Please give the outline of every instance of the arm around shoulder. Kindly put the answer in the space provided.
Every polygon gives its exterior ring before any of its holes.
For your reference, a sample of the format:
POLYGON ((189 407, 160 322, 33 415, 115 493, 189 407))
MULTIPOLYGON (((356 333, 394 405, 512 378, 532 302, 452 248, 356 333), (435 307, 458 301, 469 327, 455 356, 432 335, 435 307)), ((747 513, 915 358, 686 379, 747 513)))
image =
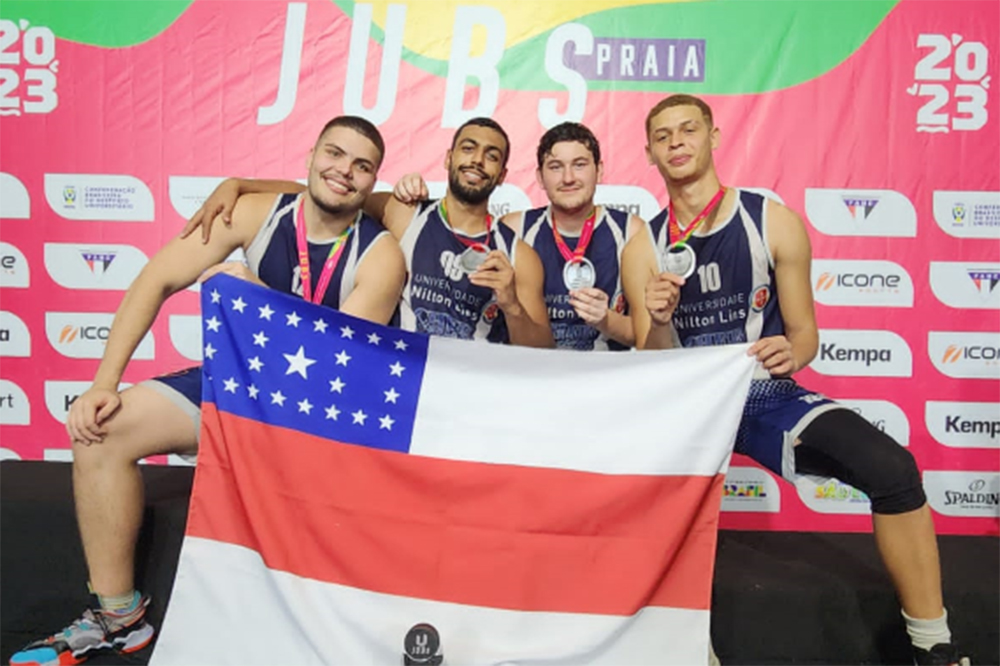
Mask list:
POLYGON ((390 234, 384 234, 374 242, 367 252, 357 271, 354 288, 340 308, 343 312, 381 324, 389 323, 398 306, 406 278, 406 268, 404 256, 395 239, 390 234))

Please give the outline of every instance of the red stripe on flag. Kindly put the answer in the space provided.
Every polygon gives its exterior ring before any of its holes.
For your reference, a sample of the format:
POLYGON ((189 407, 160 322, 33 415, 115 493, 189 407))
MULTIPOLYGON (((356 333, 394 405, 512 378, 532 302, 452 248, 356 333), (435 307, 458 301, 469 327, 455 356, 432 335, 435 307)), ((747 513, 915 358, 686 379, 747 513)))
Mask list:
POLYGON ((268 567, 305 577, 389 594, 489 607, 538 611, 630 615, 646 605, 708 610, 715 553, 717 520, 723 477, 610 475, 564 470, 443 460, 344 444, 217 412, 213 404, 203 404, 201 448, 187 529, 187 534, 244 546, 259 551, 268 567))

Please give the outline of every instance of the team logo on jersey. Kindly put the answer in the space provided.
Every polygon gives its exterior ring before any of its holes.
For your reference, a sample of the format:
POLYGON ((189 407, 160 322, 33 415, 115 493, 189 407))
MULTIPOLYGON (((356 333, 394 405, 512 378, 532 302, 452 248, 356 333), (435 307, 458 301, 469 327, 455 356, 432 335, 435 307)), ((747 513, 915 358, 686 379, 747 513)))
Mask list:
POLYGON ((842 200, 851 216, 858 222, 862 222, 868 219, 880 201, 878 197, 867 197, 843 196, 842 200))
POLYGON ((761 285, 754 289, 751 300, 752 309, 756 312, 761 312, 771 299, 771 291, 769 285, 761 285))
POLYGON ((499 313, 499 307, 497 303, 491 302, 486 308, 483 315, 484 320, 488 323, 495 321, 499 313))
POLYGON ((626 305, 626 300, 624 294, 620 293, 613 299, 613 309, 616 313, 621 314, 625 313, 626 305))

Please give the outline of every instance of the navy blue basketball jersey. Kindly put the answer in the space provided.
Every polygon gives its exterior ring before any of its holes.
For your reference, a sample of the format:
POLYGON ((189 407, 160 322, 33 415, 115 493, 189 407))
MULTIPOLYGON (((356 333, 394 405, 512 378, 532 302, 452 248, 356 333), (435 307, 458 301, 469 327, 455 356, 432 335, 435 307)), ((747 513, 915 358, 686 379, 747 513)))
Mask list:
MULTIPOLYGON (((298 258, 295 223, 295 215, 299 198, 307 195, 283 194, 278 196, 270 214, 245 252, 249 268, 266 284, 273 289, 302 297, 303 293, 298 258)), ((338 309, 353 289, 357 269, 372 244, 381 236, 388 233, 380 223, 363 214, 346 242, 321 304, 338 309)), ((312 287, 314 293, 333 240, 318 243, 310 242, 307 237, 312 287)))
MULTIPOLYGON (((526 211, 523 215, 521 238, 535 250, 541 260, 544 271, 544 295, 552 331, 557 347, 582 350, 624 350, 629 348, 616 341, 608 339, 595 328, 583 321, 569 302, 569 291, 563 280, 563 270, 566 260, 560 252, 553 233, 551 212, 547 206, 526 211)), ((595 223, 593 235, 584 256, 593 263, 596 275, 595 287, 609 295, 609 307, 623 315, 627 312, 621 283, 620 264, 621 254, 626 241, 629 216, 627 212, 603 207, 595 223)), ((561 234, 568 247, 574 251, 579 241, 579 235, 569 236, 561 234)))
MULTIPOLYGON (((784 331, 774 284, 774 265, 766 240, 766 200, 762 195, 737 189, 736 205, 731 216, 703 234, 696 231, 687 241, 696 254, 696 268, 681 290, 680 301, 673 316, 673 325, 683 346, 688 347, 753 342, 763 337, 783 335, 784 331)), ((666 208, 650 221, 649 227, 657 257, 669 245, 667 225, 668 214, 666 208)))
POLYGON ((401 305, 400 327, 407 330, 460 339, 486 339, 493 342, 508 342, 507 334, 502 312, 496 304, 492 289, 472 284, 458 262, 459 256, 468 248, 455 234, 470 241, 485 244, 492 250, 501 250, 514 265, 517 235, 504 224, 494 223, 490 232, 474 236, 468 236, 452 228, 440 214, 439 200, 421 202, 400 242, 407 266, 408 274, 401 305))

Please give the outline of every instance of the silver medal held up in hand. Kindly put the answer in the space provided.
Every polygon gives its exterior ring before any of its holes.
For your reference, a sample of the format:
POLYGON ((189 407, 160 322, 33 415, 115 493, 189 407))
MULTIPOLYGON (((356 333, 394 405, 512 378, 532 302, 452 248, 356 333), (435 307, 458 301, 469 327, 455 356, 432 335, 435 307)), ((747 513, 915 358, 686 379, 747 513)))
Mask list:
POLYGON ((661 252, 660 262, 662 271, 671 273, 686 279, 694 272, 696 265, 696 254, 692 247, 683 241, 679 241, 669 245, 666 249, 661 252))
POLYGON ((592 287, 596 284, 596 270, 592 262, 588 259, 584 257, 576 257, 569 260, 564 264, 563 273, 563 277, 564 283, 568 290, 573 290, 592 287))
POLYGON ((477 244, 468 247, 459 255, 458 260, 459 267, 467 274, 473 273, 485 262, 489 252, 488 248, 481 244, 477 244))

